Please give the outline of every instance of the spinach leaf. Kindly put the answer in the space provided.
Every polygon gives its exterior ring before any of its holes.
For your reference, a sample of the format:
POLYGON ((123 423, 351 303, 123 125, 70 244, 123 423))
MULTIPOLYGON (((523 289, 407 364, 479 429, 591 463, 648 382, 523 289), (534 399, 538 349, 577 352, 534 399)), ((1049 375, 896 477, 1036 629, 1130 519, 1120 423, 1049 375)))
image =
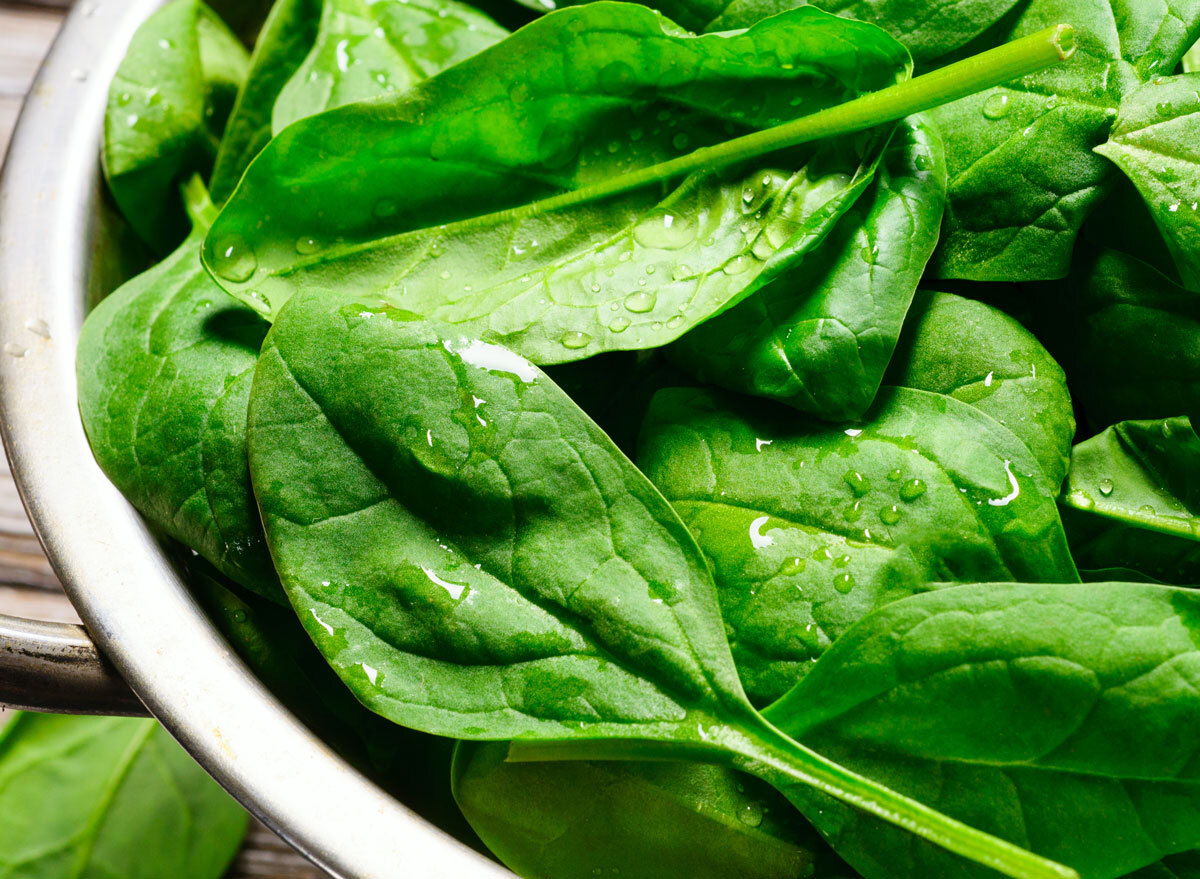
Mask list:
POLYGON ((688 525, 711 564, 737 667, 752 701, 763 705, 783 695, 846 629, 874 608, 927 589, 927 583, 1023 577, 1040 580, 1076 579, 1054 501, 1057 490, 1018 438, 975 408, 946 396, 906 388, 884 387, 864 421, 852 427, 827 425, 702 389, 661 391, 652 403, 640 444, 638 463, 688 525))
POLYGON ((246 415, 253 369, 267 326, 254 311, 224 295, 200 264, 199 247, 213 211, 197 181, 188 185, 196 228, 174 253, 103 300, 88 317, 81 330, 77 349, 76 370, 81 417, 95 458, 108 477, 151 523, 195 550, 238 583, 275 600, 283 599, 266 547, 250 484, 246 451, 246 415))
POLYGON ((598 875, 618 875, 626 879, 784 879, 827 874, 828 865, 838 862, 813 829, 777 791, 755 778, 710 764, 604 762, 506 763, 508 744, 463 742, 456 747, 452 780, 455 798, 474 829, 502 862, 525 879, 593 879, 598 875))
MULTIPOLYGON (((1078 585, 989 584, 960 586, 909 598, 876 611, 843 636, 787 697, 768 711, 768 717, 806 742, 970 822, 1075 867, 1087 879, 1112 879, 1200 845, 1200 786, 1196 779, 1195 738, 1188 731, 1200 718, 1200 699, 1194 683, 1200 664, 1200 592, 1153 585, 1111 583, 1078 585)), ((839 853, 867 877, 956 879, 985 874, 823 798, 821 809, 808 812, 839 853)))
POLYGON ((1200 879, 1200 852, 1193 851, 1167 857, 1158 863, 1130 875, 1128 879, 1200 879))
POLYGON ((1075 508, 1144 528, 1200 540, 1200 440, 1187 417, 1160 420, 1122 422, 1074 447, 1064 501, 1075 508))
POLYGON ((0 874, 9 879, 107 879, 118 876, 127 879, 219 879, 233 858, 247 829, 247 815, 153 720, 19 713, 0 730, 0 874))
POLYGON ((272 135, 271 121, 273 109, 282 89, 307 56, 316 38, 322 0, 277 0, 266 19, 249 61, 249 71, 232 110, 216 156, 210 189, 213 201, 220 205, 229 197, 247 166, 269 141, 272 135))
POLYGON ((659 346, 766 281, 815 244, 868 183, 885 139, 878 135, 836 140, 725 171, 696 173, 664 194, 652 186, 554 211, 545 209, 553 195, 648 168, 693 149, 831 105, 908 75, 904 48, 876 29, 802 8, 735 36, 690 37, 642 6, 600 3, 548 15, 494 47, 399 95, 340 108, 300 122, 279 135, 252 166, 205 241, 205 262, 227 289, 271 316, 300 286, 340 287, 384 296, 406 308, 511 345, 538 362, 575 361, 607 349, 659 346), (755 101, 746 103, 747 81, 754 83, 755 101))
POLYGON ((1062 515, 1071 551, 1084 581, 1107 582, 1118 576, 1123 580, 1185 586, 1200 583, 1200 544, 1191 539, 1137 527, 1116 519, 1098 516, 1063 505, 1062 515))
POLYGON ((810 252, 788 273, 732 309, 689 332, 669 349, 672 359, 702 381, 754 395, 777 399, 801 410, 833 421, 859 417, 871 404, 897 342, 904 319, 926 263, 936 245, 945 197, 945 167, 940 135, 918 116, 903 122, 884 156, 871 188, 843 217, 820 248, 810 252))
POLYGON ((295 121, 344 104, 406 90, 412 86, 500 41, 508 33, 485 15, 464 4, 448 0, 323 0, 319 31, 307 57, 286 84, 274 106, 272 125, 276 133, 295 121))
POLYGON ((933 114, 945 135, 950 175, 950 196, 942 242, 930 268, 937 276, 978 280, 1039 280, 1066 276, 1078 228, 1112 182, 1111 166, 1092 150, 1103 142, 1124 98, 1152 75, 1168 73, 1200 34, 1199 0, 1164 0, 1150 3, 1121 0, 1031 0, 1017 17, 989 37, 1001 40, 1037 30, 1057 20, 1070 20, 1078 32, 1078 51, 1070 64, 1038 73, 939 108, 933 114))
POLYGON ((506 349, 439 330, 414 315, 352 295, 312 289, 291 299, 268 336, 255 375, 248 423, 251 475, 273 557, 290 600, 320 651, 364 704, 391 720, 432 733, 472 739, 520 739, 529 760, 553 753, 569 759, 695 756, 753 772, 794 797, 798 786, 815 785, 1012 876, 1072 876, 1072 872, 993 841, 829 764, 762 721, 740 689, 706 562, 679 517, 645 477, 543 373, 506 349))
POLYGON ((1114 162, 1133 181, 1149 206, 1157 226, 1165 239, 1186 286, 1192 289, 1200 287, 1200 151, 1196 144, 1200 134, 1200 73, 1172 77, 1157 77, 1129 94, 1121 104, 1121 112, 1107 142, 1097 147, 1096 151, 1114 162))
POLYGON ((1146 420, 1200 412, 1200 296, 1176 284, 1149 265, 1118 251, 1103 251, 1079 268, 1078 275, 1066 292, 1075 294, 1075 320, 1081 323, 1070 333, 1069 348, 1072 361, 1068 367, 1076 394, 1082 401, 1089 421, 1098 430, 1123 420, 1146 420))
POLYGON ((177 186, 195 172, 206 173, 211 166, 225 120, 247 71, 246 51, 215 14, 201 0, 175 0, 148 18, 137 30, 110 86, 105 123, 103 159, 105 173, 118 207, 140 236, 162 253, 172 250, 188 232, 186 217, 177 195, 177 186))
POLYGON ((943 394, 974 406, 1016 435, 1027 447, 1052 486, 1058 488, 1066 477, 1075 425, 1065 373, 1036 338, 1016 320, 988 305, 952 294, 918 292, 885 383, 943 394))

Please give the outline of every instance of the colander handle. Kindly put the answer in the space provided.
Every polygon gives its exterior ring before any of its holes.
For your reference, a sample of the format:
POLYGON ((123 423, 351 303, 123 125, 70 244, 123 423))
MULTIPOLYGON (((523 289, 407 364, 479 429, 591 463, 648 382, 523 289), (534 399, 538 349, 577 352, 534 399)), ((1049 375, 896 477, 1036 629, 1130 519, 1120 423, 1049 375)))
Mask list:
POLYGON ((18 709, 68 714, 145 716, 149 713, 116 671, 102 656, 84 627, 76 624, 41 622, 0 614, 0 706, 18 709))

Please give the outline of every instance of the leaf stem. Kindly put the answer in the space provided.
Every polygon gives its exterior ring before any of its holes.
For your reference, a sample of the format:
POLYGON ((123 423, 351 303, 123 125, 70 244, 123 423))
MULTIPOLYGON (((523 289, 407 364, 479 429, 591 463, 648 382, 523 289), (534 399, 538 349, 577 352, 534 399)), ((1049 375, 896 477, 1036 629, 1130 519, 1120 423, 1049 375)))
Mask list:
POLYGON ((193 174, 187 181, 180 185, 180 189, 187 213, 194 227, 206 230, 211 227, 218 213, 218 209, 214 205, 201 177, 197 174, 193 174))
POLYGON ((923 75, 790 122, 707 147, 679 157, 498 214, 532 216, 596 200, 697 171, 716 169, 754 156, 818 140, 860 131, 948 103, 1046 68, 1069 58, 1075 51, 1074 30, 1069 24, 1059 24, 923 75))

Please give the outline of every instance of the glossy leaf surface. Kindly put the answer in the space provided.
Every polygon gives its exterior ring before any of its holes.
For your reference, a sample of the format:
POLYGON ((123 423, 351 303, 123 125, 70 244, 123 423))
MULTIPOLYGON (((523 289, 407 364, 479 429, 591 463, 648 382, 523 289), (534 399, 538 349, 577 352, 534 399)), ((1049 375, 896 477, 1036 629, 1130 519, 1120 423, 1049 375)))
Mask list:
POLYGON ((758 288, 815 244, 870 180, 883 140, 870 134, 777 153, 718 173, 696 173, 663 192, 654 186, 538 215, 536 206, 544 199, 831 105, 906 76, 905 50, 879 30, 804 8, 763 23, 739 36, 690 37, 642 6, 599 3, 547 16, 503 42, 394 98, 340 108, 302 122, 281 134, 253 165, 206 240, 205 261, 229 291, 271 314, 300 286, 351 289, 384 297, 394 304, 508 346, 542 364, 578 359, 609 349, 656 347, 758 288), (754 103, 746 104, 747 82, 753 82, 754 103))
POLYGON ((126 879, 219 879, 239 848, 247 826, 247 813, 206 774, 153 719, 115 718, 19 713, 0 730, 0 875, 8 879, 110 879, 117 876, 126 879))
POLYGON ((1068 63, 939 108, 932 113, 945 135, 950 175, 950 196, 942 242, 931 268, 938 276, 979 280, 1038 280, 1065 277, 1078 229, 1110 184, 1112 167, 1092 150, 1105 141, 1123 99, 1152 75, 1169 73, 1200 33, 1200 1, 1128 2, 1124 0, 1030 0, 1021 13, 988 35, 988 41, 1002 41, 1068 20, 1076 30, 1078 51, 1068 63))
POLYGON ((246 415, 253 369, 267 325, 250 309, 230 299, 208 275, 198 259, 204 228, 202 220, 194 233, 168 258, 105 298, 88 317, 80 333, 76 361, 80 413, 93 453, 104 472, 151 523, 197 551, 235 581, 279 601, 282 597, 268 554, 250 485, 246 451, 246 415))
POLYGON ((224 123, 248 68, 246 51, 215 14, 199 0, 175 0, 147 19, 137 30, 110 86, 105 121, 103 158, 105 174, 121 212, 138 233, 159 252, 169 252, 187 235, 189 225, 176 188, 194 172, 206 173, 212 165, 224 123))
POLYGON ((926 263, 936 245, 945 199, 945 164, 940 135, 918 116, 899 126, 870 188, 843 217, 822 245, 804 257, 793 269, 737 306, 697 327, 670 348, 671 358, 703 382, 780 401, 808 413, 834 421, 859 417, 870 406, 878 389, 926 263))
MULTIPOLYGON (((1187 732, 1200 714, 1195 677, 1200 666, 1200 593, 1146 584, 1109 583, 1059 586, 998 584, 960 586, 910 598, 877 611, 841 638, 792 692, 767 714, 806 743, 837 753, 843 760, 943 809, 1072 866, 1089 879, 1112 879, 1200 845, 1200 786, 1196 779, 1195 738, 1187 732)), ((825 801, 822 812, 809 811, 836 848, 866 877, 959 877, 987 875, 825 801)))
POLYGON ((1131 179, 1141 193, 1170 249, 1183 280, 1190 289, 1200 289, 1200 145, 1200 73, 1171 77, 1157 77, 1134 91, 1122 102, 1120 115, 1108 141, 1097 148, 1097 152, 1111 160, 1131 179))
POLYGON ((1019 438, 971 406, 935 393, 886 387, 861 424, 832 426, 706 390, 668 390, 655 397, 641 439, 638 462, 688 524, 712 565, 735 659, 749 695, 759 705, 782 696, 847 628, 874 608, 929 588, 927 583, 983 579, 1075 579, 1054 500, 1057 492, 1019 438))

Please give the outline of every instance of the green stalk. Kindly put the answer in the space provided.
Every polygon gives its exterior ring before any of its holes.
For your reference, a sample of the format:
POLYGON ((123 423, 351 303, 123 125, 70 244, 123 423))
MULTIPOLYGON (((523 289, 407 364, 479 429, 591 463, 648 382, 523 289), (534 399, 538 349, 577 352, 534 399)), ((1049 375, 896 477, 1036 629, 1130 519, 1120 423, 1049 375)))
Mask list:
POLYGON ((528 217, 592 201, 695 172, 720 168, 754 156, 818 140, 853 133, 940 106, 1033 73, 1068 59, 1075 51, 1074 30, 1069 24, 1059 24, 923 75, 793 121, 704 148, 664 162, 510 210, 498 212, 489 217, 528 217))
POLYGON ((764 779, 792 799, 788 789, 800 786, 812 788, 907 831, 942 848, 1016 879, 1080 879, 1074 870, 974 828, 839 765, 800 744, 756 715, 746 724, 754 733, 715 724, 707 729, 708 743, 606 739, 586 741, 512 741, 506 758, 511 762, 542 762, 572 760, 697 760, 721 763, 764 779))
POLYGON ((207 230, 214 222, 218 213, 218 209, 213 203, 201 177, 197 174, 193 174, 180 188, 185 207, 189 217, 194 227, 207 230))

